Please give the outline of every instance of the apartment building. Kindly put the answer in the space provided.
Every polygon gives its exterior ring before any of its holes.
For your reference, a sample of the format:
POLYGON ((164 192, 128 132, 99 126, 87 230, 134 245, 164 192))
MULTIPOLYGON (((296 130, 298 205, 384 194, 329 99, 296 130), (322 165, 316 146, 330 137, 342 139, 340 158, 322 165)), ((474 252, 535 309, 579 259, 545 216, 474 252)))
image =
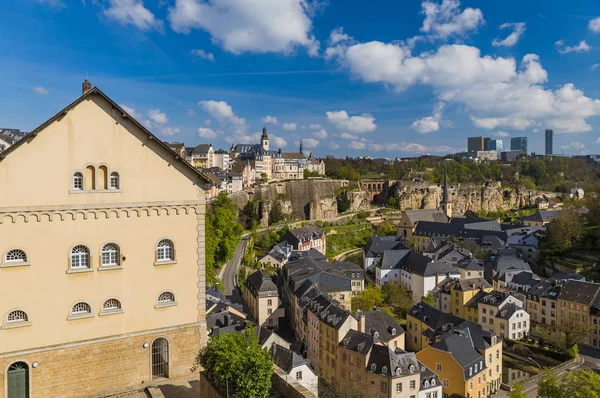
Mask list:
POLYGON ((527 291, 527 311, 530 316, 531 321, 551 326, 557 325, 558 300, 562 287, 561 285, 548 281, 542 281, 527 291))
POLYGON ((245 282, 244 299, 253 317, 259 326, 273 327, 277 327, 279 318, 284 317, 284 310, 279 296, 277 287, 265 270, 260 269, 248 276, 245 282))
POLYGON ((465 280, 452 278, 445 281, 440 285, 437 293, 439 304, 439 308, 442 312, 451 314, 464 319, 477 323, 478 321, 478 299, 488 293, 493 291, 492 287, 484 278, 474 278, 465 280))
POLYGON ((408 249, 404 238, 397 236, 372 236, 368 241, 363 250, 363 267, 365 271, 373 269, 375 263, 380 262, 385 250, 401 250, 408 249))
MULTIPOLYGON (((593 329, 593 322, 591 318, 592 312, 596 313, 596 306, 599 302, 600 284, 588 282, 569 280, 563 287, 558 298, 558 316, 557 321, 559 325, 569 327, 569 325, 580 324, 593 329)), ((586 343, 592 345, 594 338, 598 339, 593 333, 586 343)), ((598 319, 595 315, 593 319, 598 319)))
POLYGON ((307 251, 311 249, 316 249, 324 255, 326 254, 326 235, 323 230, 315 225, 311 224, 304 227, 288 230, 281 239, 281 242, 285 242, 292 246, 293 250, 302 251, 307 251))
POLYGON ((493 291, 478 299, 478 310, 479 312, 478 323, 487 328, 502 338, 519 339, 527 336, 531 325, 530 316, 524 309, 523 302, 509 293, 496 291, 493 291))
POLYGON ((466 321, 454 315, 445 313, 427 304, 421 302, 414 305, 407 314, 407 324, 405 342, 407 350, 416 352, 420 351, 429 346, 431 341, 434 341, 434 336, 446 333, 451 327, 456 326, 466 321))
POLYGON ((214 155, 214 150, 211 144, 200 144, 192 148, 187 148, 186 158, 188 162, 197 168, 205 169, 213 167, 214 155))
POLYGON ((389 347, 393 350, 397 348, 401 349, 405 349, 405 333, 404 329, 394 318, 384 311, 378 309, 368 312, 361 312, 357 311, 356 316, 358 319, 358 325, 359 331, 368 333, 372 335, 377 333, 378 342, 389 347))
POLYGON ((63 397, 102 396, 139 388, 158 380, 187 376, 200 347, 206 343, 205 294, 205 199, 206 177, 186 162, 105 94, 86 80, 82 86, 83 95, 0 154, 0 186, 4 187, 0 200, 0 329, 0 397, 63 397))

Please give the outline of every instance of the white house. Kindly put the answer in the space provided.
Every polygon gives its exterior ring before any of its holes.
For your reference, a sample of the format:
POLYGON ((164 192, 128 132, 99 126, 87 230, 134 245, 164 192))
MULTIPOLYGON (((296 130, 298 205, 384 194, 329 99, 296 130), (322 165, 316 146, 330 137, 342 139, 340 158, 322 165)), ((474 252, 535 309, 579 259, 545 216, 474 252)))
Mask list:
POLYGON ((523 302, 509 293, 498 291, 493 291, 481 297, 478 301, 478 322, 484 327, 490 330, 502 338, 519 339, 529 334, 530 322, 530 316, 523 308, 523 302))
POLYGON ((272 357, 274 363, 287 373, 289 382, 295 381, 302 385, 318 397, 318 377, 310 367, 308 359, 303 358, 294 352, 277 344, 272 344, 272 357))
POLYGON ((365 271, 372 270, 375 263, 380 261, 385 250, 396 250, 409 249, 405 244, 405 240, 403 237, 395 236, 372 236, 363 249, 363 267, 365 271))
POLYGON ((385 250, 381 262, 377 264, 375 270, 376 284, 381 286, 387 282, 395 282, 404 284, 413 294, 413 300, 417 302, 435 288, 438 283, 449 277, 461 279, 461 274, 453 265, 442 262, 434 262, 431 258, 410 250, 385 250))

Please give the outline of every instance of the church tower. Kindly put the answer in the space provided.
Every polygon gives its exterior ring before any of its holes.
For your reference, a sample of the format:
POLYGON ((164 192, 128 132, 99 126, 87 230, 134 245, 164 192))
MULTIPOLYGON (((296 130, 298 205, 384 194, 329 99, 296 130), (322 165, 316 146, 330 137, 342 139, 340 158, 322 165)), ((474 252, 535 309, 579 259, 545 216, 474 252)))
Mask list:
POLYGON ((268 136, 266 127, 263 127, 262 134, 260 141, 261 145, 263 150, 268 151, 269 149, 269 138, 268 136))
POLYGON ((302 140, 300 140, 300 144, 299 151, 300 154, 304 155, 303 150, 303 145, 302 140))
POLYGON ((443 198, 441 203, 441 207, 444 212, 448 218, 452 218, 452 206, 450 202, 449 201, 448 182, 447 171, 447 167, 445 168, 444 179, 443 198))

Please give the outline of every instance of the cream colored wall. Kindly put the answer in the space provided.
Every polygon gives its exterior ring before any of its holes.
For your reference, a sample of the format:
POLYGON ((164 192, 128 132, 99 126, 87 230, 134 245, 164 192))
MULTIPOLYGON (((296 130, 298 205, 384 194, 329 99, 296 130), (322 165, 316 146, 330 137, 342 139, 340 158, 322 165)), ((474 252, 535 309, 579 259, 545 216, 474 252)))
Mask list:
POLYGON ((3 189, 0 198, 0 207, 21 208, 31 206, 35 207, 89 205, 184 201, 198 201, 197 188, 189 178, 198 178, 189 169, 169 155, 163 153, 158 143, 149 140, 146 134, 137 129, 130 120, 124 119, 116 112, 112 111, 110 105, 97 95, 85 100, 59 120, 51 124, 28 143, 23 144, 0 163, 0 187, 18 187, 18 189, 3 189), (89 164, 100 165, 105 163, 109 171, 119 171, 122 182, 122 192, 106 191, 82 194, 70 194, 72 173, 80 170, 85 176, 85 167, 89 164))
POLYGON ((30 266, 0 269, 0 317, 13 309, 22 307, 27 313, 32 326, 0 331, 0 353, 193 323, 204 320, 204 244, 198 242, 198 229, 204 234, 204 216, 195 214, 195 207, 204 214, 204 195, 194 183, 199 178, 158 147, 158 154, 152 150, 158 144, 147 140, 146 135, 134 128, 132 134, 124 129, 133 125, 115 114, 117 122, 111 117, 111 107, 96 95, 85 100, 59 121, 52 124, 29 143, 23 145, 0 162, 0 186, 19 189, 3 189, 0 200, 0 255, 13 247, 27 251, 30 266), (105 163, 110 170, 117 170, 121 176, 122 192, 70 193, 72 173, 77 170, 83 171, 89 162, 98 165, 105 163), (118 243, 125 258, 123 269, 98 271, 101 245, 108 242, 118 243), (70 248, 82 243, 90 248, 92 260, 91 272, 68 274, 70 248), (155 266, 155 244, 165 236, 175 243, 177 264, 155 266), (16 218, 2 217, 13 209, 35 210, 81 208, 85 210, 74 216, 54 212, 51 221, 49 216, 16 218), (72 305, 82 300, 91 305, 93 318, 67 321, 72 305), (103 302, 112 296, 122 302, 123 314, 98 317, 103 302), (175 293, 178 306, 155 309, 156 298, 164 289, 175 293), (154 210, 126 213, 130 207, 141 207, 153 203, 154 210), (180 203, 177 215, 173 205, 167 209, 158 206, 180 203), (105 213, 88 211, 95 208, 108 208, 105 213))

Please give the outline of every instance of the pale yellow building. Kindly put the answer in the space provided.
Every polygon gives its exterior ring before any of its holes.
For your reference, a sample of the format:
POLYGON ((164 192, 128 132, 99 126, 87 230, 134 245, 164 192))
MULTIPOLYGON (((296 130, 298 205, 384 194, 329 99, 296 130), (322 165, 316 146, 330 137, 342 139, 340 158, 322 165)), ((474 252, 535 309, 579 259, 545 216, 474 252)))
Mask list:
POLYGON ((83 95, 0 155, 0 293, 0 397, 61 397, 101 396, 141 387, 161 379, 187 376, 199 347, 206 342, 205 301, 205 178, 103 93, 85 81, 83 95))
POLYGON ((274 327, 278 326, 278 319, 284 316, 284 311, 279 298, 277 287, 265 270, 261 269, 248 276, 245 282, 244 299, 253 317, 260 326, 274 327))

